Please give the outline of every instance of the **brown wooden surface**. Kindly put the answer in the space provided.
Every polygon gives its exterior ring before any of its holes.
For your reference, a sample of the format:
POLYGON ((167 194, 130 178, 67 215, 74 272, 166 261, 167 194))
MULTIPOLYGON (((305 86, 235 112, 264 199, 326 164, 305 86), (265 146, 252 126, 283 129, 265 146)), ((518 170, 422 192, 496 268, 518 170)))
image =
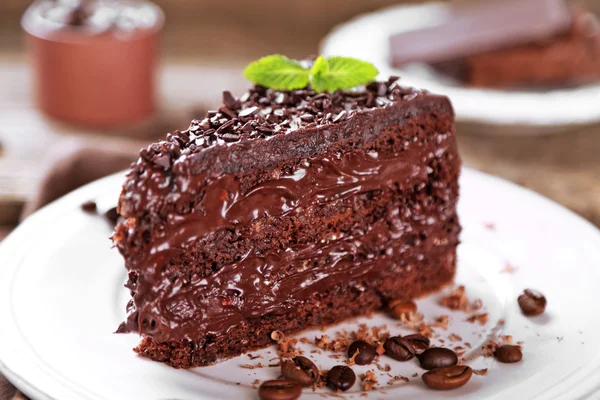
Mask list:
MULTIPOLYGON (((260 0, 252 2, 230 1, 160 0, 168 19, 163 42, 165 51, 161 73, 162 111, 151 120, 113 132, 99 132, 66 125, 48 119, 36 110, 31 98, 31 84, 27 61, 18 26, 18 19, 28 0, 1 0, 0 5, 0 140, 3 148, 0 152, 0 240, 17 221, 22 205, 33 193, 50 146, 67 138, 83 138, 99 144, 125 134, 149 141, 171 130, 184 127, 194 113, 218 103, 222 89, 228 88, 235 92, 242 91, 246 84, 239 71, 247 62, 267 53, 280 52, 294 56, 301 56, 317 52, 320 38, 334 25, 359 12, 371 10, 398 2, 391 0, 313 0, 291 1, 260 0)), ((460 150, 466 165, 510 180, 528 187, 561 203, 600 226, 600 128, 596 126, 552 136, 529 137, 481 135, 485 127, 458 126, 460 150)), ((0 400, 12 398, 14 391, 0 376, 0 400)), ((600 9, 600 0, 590 0, 591 6, 600 9)))

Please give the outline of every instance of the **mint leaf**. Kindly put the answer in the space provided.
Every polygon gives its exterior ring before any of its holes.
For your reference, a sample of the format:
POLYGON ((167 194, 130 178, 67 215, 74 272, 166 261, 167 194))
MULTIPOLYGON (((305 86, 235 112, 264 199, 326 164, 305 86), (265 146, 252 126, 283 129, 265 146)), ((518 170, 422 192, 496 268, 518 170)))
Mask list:
POLYGON ((378 75, 378 71, 371 63, 353 58, 336 56, 327 58, 327 69, 320 65, 316 70, 317 62, 321 57, 316 61, 311 71, 311 84, 317 92, 321 92, 325 91, 330 92, 341 89, 347 89, 370 82, 378 75))
POLYGON ((311 85, 316 92, 322 92, 326 90, 326 78, 324 78, 329 72, 329 65, 327 60, 323 56, 319 56, 314 62, 312 67, 310 71, 310 79, 311 85))
POLYGON ((314 62, 312 67, 310 71, 310 73, 313 77, 316 76, 321 76, 329 72, 329 65, 327 61, 323 56, 319 56, 314 62))
POLYGON ((267 56, 249 64, 243 72, 245 77, 252 82, 272 89, 285 90, 301 89, 307 86, 309 81, 309 71, 303 67, 296 61, 281 55, 276 54, 267 56))
POLYGON ((301 63, 281 55, 276 54, 264 57, 248 65, 244 72, 245 77, 256 84, 279 90, 291 90, 304 88, 310 83, 313 89, 318 92, 331 92, 342 89, 347 89, 371 82, 378 75, 378 70, 369 62, 347 57, 333 57, 325 58, 321 55, 315 60, 311 69, 304 68, 301 63))

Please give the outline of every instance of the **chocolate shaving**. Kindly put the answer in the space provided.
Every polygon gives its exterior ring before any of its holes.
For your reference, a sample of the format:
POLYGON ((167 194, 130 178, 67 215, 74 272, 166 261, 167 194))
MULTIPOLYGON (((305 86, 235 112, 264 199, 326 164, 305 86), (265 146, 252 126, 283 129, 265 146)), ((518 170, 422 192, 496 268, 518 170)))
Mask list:
POLYGON ((373 390, 375 385, 378 384, 378 380, 375 374, 372 370, 371 370, 364 372, 366 373, 361 375, 361 385, 363 389, 363 390, 368 391, 373 390))
POLYGON ((478 310, 482 307, 482 303, 480 299, 473 301, 475 302, 470 303, 467 297, 465 287, 462 285, 456 288, 448 295, 443 297, 440 302, 441 305, 455 311, 458 310, 468 312, 473 312, 478 310))
POLYGON ((466 321, 472 323, 477 322, 481 325, 485 325, 488 321, 489 317, 489 313, 482 313, 480 314, 475 314, 467 318, 466 321))

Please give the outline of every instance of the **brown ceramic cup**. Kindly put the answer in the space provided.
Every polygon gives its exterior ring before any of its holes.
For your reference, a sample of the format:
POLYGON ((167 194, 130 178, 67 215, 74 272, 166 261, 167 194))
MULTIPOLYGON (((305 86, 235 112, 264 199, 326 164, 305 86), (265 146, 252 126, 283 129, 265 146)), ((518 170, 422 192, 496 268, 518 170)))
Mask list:
POLYGON ((165 18, 159 7, 149 2, 122 1, 118 2, 87 1, 89 6, 96 6, 90 14, 89 20, 75 24, 67 19, 56 16, 59 2, 46 0, 34 3, 24 14, 21 23, 27 37, 33 66, 35 98, 40 109, 51 116, 64 121, 92 127, 110 127, 133 123, 152 115, 156 108, 155 78, 159 35, 165 18), (115 18, 115 7, 119 7, 115 18))

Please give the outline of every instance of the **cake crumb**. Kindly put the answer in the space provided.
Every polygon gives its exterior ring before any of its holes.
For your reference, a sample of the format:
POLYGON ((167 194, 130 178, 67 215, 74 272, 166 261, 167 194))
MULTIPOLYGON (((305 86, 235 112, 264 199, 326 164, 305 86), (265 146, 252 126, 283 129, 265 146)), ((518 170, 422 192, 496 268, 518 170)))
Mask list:
POLYGON ((489 340, 488 342, 484 344, 481 348, 483 352, 483 356, 486 358, 493 357, 497 348, 501 345, 493 340, 489 340))
POLYGON ((462 341, 462 337, 460 335, 453 333, 451 333, 448 337, 449 340, 454 342, 458 342, 462 341))
POLYGON ((481 325, 483 325, 487 324, 489 318, 489 314, 487 313, 481 313, 479 314, 474 314, 467 318, 466 321, 467 322, 473 323, 477 322, 481 325))
POLYGON ((277 343, 281 343, 286 338, 284 334, 280 331, 278 330, 274 330, 276 331, 272 331, 270 336, 272 340, 276 341, 277 343))
POLYGON ((376 353, 380 356, 384 354, 385 352, 385 348, 384 350, 383 344, 382 342, 378 342, 376 348, 376 353))
POLYGON ((513 274, 517 272, 519 268, 509 263, 506 263, 504 267, 500 272, 501 273, 513 274))
POLYGON ((386 364, 383 366, 380 364, 376 362, 374 363, 378 370, 384 372, 388 372, 392 369, 391 368, 390 364, 386 364))
POLYGON ((408 383, 410 381, 407 377, 399 375, 396 375, 389 381, 387 383, 388 386, 391 386, 401 381, 408 383))
POLYGON ((465 287, 464 285, 460 285, 452 291, 449 295, 442 297, 440 304, 443 306, 455 311, 473 312, 479 310, 483 306, 482 301, 478 299, 470 303, 467 296, 465 287))
POLYGON ((437 317, 433 323, 429 324, 432 327, 437 327, 441 328, 445 330, 448 330, 449 319, 448 315, 441 315, 437 317))
POLYGON ((372 370, 367 370, 364 375, 363 373, 361 376, 361 385, 363 389, 363 390, 368 391, 373 390, 375 385, 378 384, 378 380, 375 374, 372 370))
POLYGON ((257 368, 263 368, 264 366, 259 361, 259 363, 255 365, 249 364, 241 364, 240 367, 247 369, 252 369, 250 370, 257 368))
POLYGON ((512 335, 499 335, 498 337, 502 340, 504 344, 507 344, 512 345, 513 343, 513 339, 512 335))
POLYGON ((355 360, 358 355, 359 355, 360 351, 358 349, 352 354, 351 358, 350 356, 346 362, 346 363, 348 366, 352 366, 355 365, 355 360))
POLYGON ((485 228, 492 231, 495 231, 496 227, 495 223, 491 222, 485 222, 484 225, 485 228))

